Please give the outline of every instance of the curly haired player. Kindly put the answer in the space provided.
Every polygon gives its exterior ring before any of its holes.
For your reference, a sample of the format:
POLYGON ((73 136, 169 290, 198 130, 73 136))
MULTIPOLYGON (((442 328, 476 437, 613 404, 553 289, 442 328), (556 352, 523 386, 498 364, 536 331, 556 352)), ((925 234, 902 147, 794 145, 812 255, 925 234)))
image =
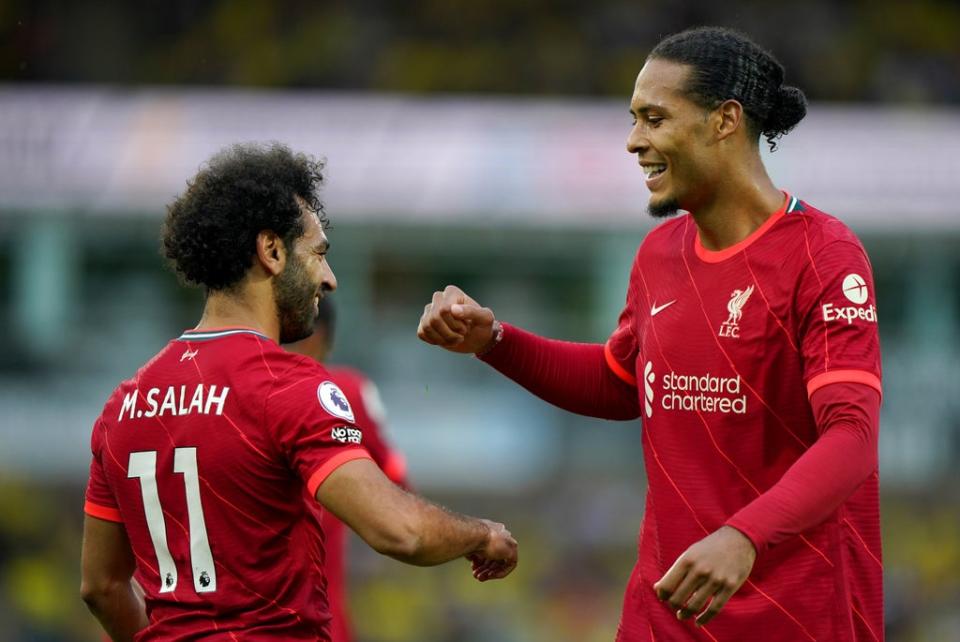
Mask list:
POLYGON ((229 639, 330 641, 322 530, 311 503, 316 501, 356 531, 373 549, 402 561, 427 566, 469 556, 478 581, 505 577, 517 564, 517 544, 502 524, 455 514, 399 488, 372 462, 348 399, 316 360, 282 350, 278 344, 309 336, 320 299, 337 286, 326 257, 329 246, 318 192, 322 179, 321 164, 281 146, 240 145, 216 155, 169 208, 163 234, 163 250, 184 279, 207 289, 203 314, 197 326, 172 341, 111 395, 93 428, 90 476, 86 494, 81 596, 114 640, 229 639))

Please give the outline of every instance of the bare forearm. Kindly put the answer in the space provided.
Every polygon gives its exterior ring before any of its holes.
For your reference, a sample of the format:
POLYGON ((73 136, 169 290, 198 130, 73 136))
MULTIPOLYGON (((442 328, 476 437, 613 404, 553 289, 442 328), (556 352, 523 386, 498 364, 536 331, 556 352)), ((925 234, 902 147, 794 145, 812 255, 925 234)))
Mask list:
POLYGON ((633 419, 639 417, 639 403, 636 389, 626 384, 612 373, 606 363, 602 344, 573 343, 544 338, 505 324, 503 340, 496 348, 481 358, 500 372, 547 402, 577 414, 614 420, 633 419))
POLYGON ((130 581, 123 583, 119 583, 96 592, 92 592, 84 595, 84 599, 90 611, 98 620, 114 642, 123 642, 132 641, 136 633, 149 625, 143 601, 138 597, 130 581))
POLYGON ((410 511, 414 522, 411 527, 414 533, 413 540, 415 544, 411 549, 391 556, 406 563, 422 566, 432 566, 471 554, 483 548, 489 536, 489 528, 484 521, 456 513, 421 498, 409 495, 417 507, 410 511))

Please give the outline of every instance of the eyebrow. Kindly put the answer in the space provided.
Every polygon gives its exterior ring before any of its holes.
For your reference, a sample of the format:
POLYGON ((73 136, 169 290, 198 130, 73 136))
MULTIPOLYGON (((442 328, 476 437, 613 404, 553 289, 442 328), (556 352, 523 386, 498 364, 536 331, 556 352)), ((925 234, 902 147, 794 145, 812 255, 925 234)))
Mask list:
POLYGON ((323 240, 315 246, 314 251, 321 253, 325 253, 329 251, 331 245, 328 240, 323 240))
POLYGON ((669 110, 662 106, 658 105, 651 105, 647 104, 640 107, 635 110, 632 106, 629 110, 629 114, 632 116, 642 116, 648 114, 651 110, 655 110, 669 116, 669 110))

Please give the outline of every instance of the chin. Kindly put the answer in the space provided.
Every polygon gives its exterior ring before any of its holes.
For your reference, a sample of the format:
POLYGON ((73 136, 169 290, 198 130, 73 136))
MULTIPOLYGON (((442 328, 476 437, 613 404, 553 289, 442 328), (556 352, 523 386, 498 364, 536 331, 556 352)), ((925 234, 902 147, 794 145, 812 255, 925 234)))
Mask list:
POLYGON ((681 209, 677 200, 668 196, 657 199, 651 198, 648 204, 648 211, 651 216, 655 218, 666 218, 676 215, 681 209))
POLYGON ((281 318, 280 337, 280 343, 285 344, 300 341, 309 337, 313 334, 313 328, 315 317, 312 313, 308 315, 304 315, 301 319, 285 319, 281 318))

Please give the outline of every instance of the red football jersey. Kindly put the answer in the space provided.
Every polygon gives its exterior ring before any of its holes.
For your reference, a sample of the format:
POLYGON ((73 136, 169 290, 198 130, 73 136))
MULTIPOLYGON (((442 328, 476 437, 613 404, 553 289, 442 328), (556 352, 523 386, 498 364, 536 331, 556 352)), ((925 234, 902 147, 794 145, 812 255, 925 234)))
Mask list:
POLYGON ((694 219, 688 214, 656 227, 643 242, 634 261, 625 310, 606 346, 607 362, 616 374, 637 387, 643 423, 642 440, 649 486, 639 540, 639 558, 628 586, 618 636, 620 642, 679 640, 873 641, 883 639, 882 575, 877 476, 876 472, 823 523, 797 536, 763 543, 749 579, 710 624, 700 630, 689 620, 679 622, 668 604, 659 602, 652 587, 687 547, 729 522, 753 537, 749 524, 730 522, 735 513, 772 486, 819 437, 808 397, 817 389, 833 382, 857 382, 881 389, 880 353, 871 266, 859 240, 839 221, 788 195, 784 206, 746 240, 718 253, 702 247, 694 219))
POLYGON ((95 517, 124 523, 137 563, 136 578, 144 590, 150 626, 138 635, 138 641, 181 639, 242 640, 329 640, 329 619, 324 572, 324 545, 312 497, 327 475, 347 461, 370 457, 360 444, 362 437, 347 398, 315 360, 288 352, 252 328, 188 331, 168 345, 111 395, 93 429, 91 470, 84 510, 95 517))
MULTIPOLYGON (((394 483, 407 488, 406 464, 402 455, 390 447, 384 438, 382 426, 385 416, 376 386, 359 371, 345 367, 328 366, 329 378, 344 392, 354 412, 356 425, 363 431, 363 444, 375 462, 394 483)), ((345 565, 347 538, 347 527, 329 511, 321 510, 321 525, 324 533, 326 557, 327 596, 332 617, 330 633, 332 642, 350 642, 353 638, 346 598, 346 572, 345 565)), ((320 504, 313 503, 317 510, 321 509, 320 504)))

